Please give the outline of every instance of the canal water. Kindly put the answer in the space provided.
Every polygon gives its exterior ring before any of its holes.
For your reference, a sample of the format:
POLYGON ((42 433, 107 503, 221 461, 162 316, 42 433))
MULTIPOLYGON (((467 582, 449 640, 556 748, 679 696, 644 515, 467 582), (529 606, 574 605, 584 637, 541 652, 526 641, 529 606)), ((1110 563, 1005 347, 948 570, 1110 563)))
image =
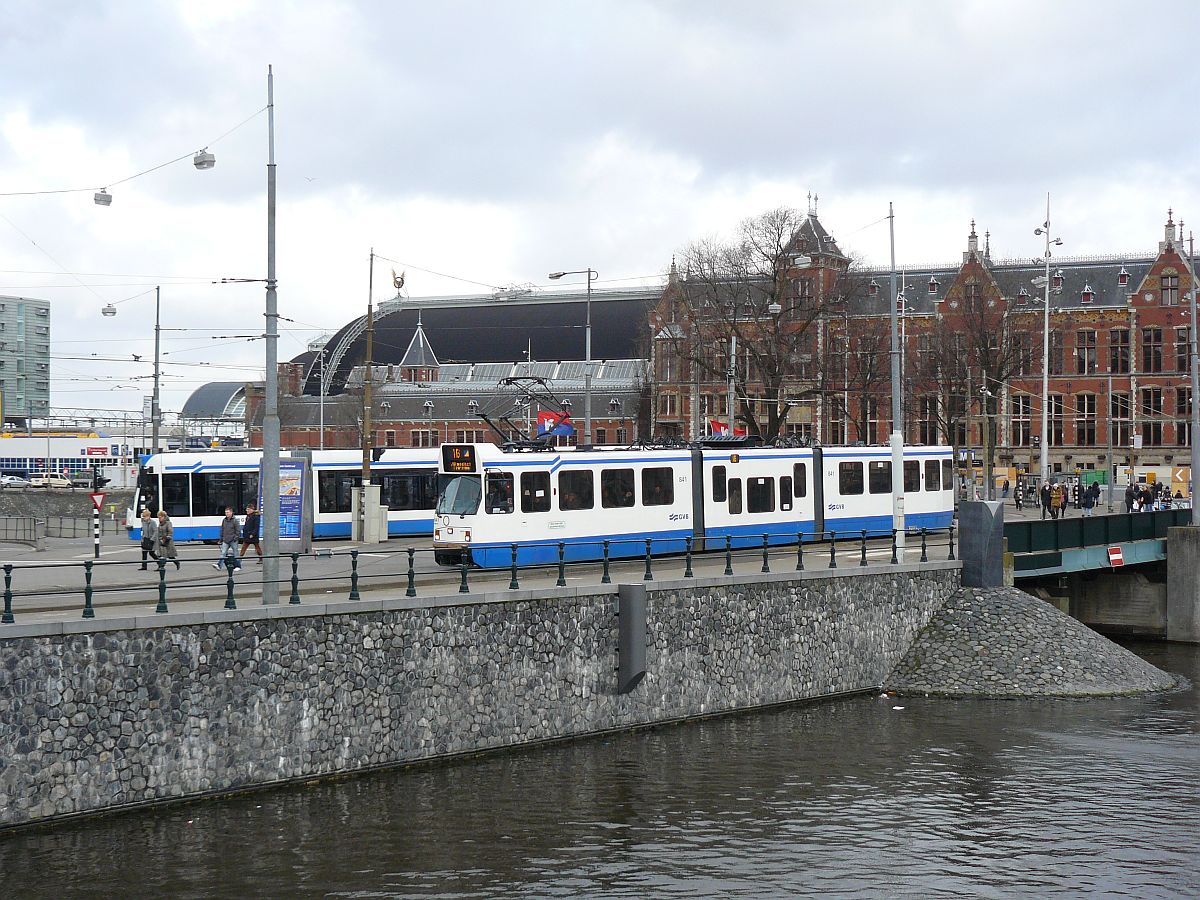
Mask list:
POLYGON ((0 896, 16 898, 79 895, 113 897, 753 897, 818 893, 839 896, 993 897, 1097 894, 1143 898, 1200 896, 1200 693, 1200 648, 1139 643, 1132 648, 1152 662, 1188 680, 1180 690, 1149 697, 1079 701, 958 701, 870 696, 776 710, 321 784, 157 809, 0 836, 0 896))

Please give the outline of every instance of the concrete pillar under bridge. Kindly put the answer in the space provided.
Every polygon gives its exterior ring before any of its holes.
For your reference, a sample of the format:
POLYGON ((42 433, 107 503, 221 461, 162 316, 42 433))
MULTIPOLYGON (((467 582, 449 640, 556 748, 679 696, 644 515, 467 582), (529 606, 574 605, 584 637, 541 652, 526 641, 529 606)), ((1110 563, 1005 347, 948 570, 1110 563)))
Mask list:
POLYGON ((1200 528, 1188 526, 1167 529, 1167 560, 1116 568, 1104 568, 1043 577, 1022 582, 1022 589, 1041 597, 1095 630, 1109 635, 1150 638, 1186 643, 1200 643, 1200 528))

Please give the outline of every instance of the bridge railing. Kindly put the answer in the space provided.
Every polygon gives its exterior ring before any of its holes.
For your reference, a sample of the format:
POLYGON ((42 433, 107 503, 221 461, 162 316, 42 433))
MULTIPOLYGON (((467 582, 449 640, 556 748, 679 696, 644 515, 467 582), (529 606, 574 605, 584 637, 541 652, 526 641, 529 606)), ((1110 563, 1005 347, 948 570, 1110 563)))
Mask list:
MULTIPOLYGON (((469 594, 473 586, 486 591, 519 590, 523 580, 538 586, 566 586, 568 571, 578 584, 612 584, 611 566, 629 563, 645 572, 626 571, 619 577, 652 580, 696 577, 694 569, 706 560, 707 573, 740 574, 842 569, 879 568, 906 563, 938 563, 956 560, 956 536, 954 528, 936 531, 923 529, 907 532, 907 550, 899 551, 896 531, 852 531, 797 535, 802 541, 786 544, 781 534, 762 534, 761 539, 709 540, 706 553, 694 552, 691 538, 609 540, 597 542, 600 558, 568 560, 568 542, 553 544, 556 563, 519 566, 521 544, 510 545, 511 566, 487 570, 474 569, 467 561, 452 567, 435 565, 436 550, 428 548, 372 548, 364 553, 352 548, 315 548, 310 554, 280 553, 280 586, 288 604, 299 605, 307 591, 324 603, 334 599, 359 600, 370 582, 409 597, 469 594), (370 560, 368 571, 359 567, 370 560)), ((0 563, 3 602, 0 624, 14 624, 22 611, 40 612, 79 609, 83 618, 96 618, 96 610, 107 598, 116 606, 156 602, 155 613, 169 612, 168 600, 209 601, 225 598, 224 609, 237 609, 237 593, 245 594, 249 585, 238 586, 237 573, 250 559, 218 558, 214 553, 150 562, 144 576, 139 561, 87 560, 81 563, 0 563), (52 570, 58 585, 38 586, 37 570, 52 570)))
POLYGON ((1100 515, 1088 517, 1076 516, 1054 520, 1020 520, 1005 523, 1004 530, 1009 552, 1016 554, 1050 552, 1100 546, 1110 546, 1137 541, 1166 538, 1168 528, 1190 524, 1191 509, 1172 509, 1124 514, 1100 515))

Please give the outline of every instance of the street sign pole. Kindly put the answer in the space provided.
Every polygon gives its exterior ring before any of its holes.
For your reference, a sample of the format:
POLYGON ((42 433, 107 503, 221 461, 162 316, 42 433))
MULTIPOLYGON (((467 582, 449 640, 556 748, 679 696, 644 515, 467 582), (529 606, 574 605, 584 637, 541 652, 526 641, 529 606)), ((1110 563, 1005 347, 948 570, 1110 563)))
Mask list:
POLYGON ((93 527, 94 549, 94 558, 100 559, 101 532, 100 514, 105 495, 103 492, 95 492, 90 494, 93 504, 93 527))

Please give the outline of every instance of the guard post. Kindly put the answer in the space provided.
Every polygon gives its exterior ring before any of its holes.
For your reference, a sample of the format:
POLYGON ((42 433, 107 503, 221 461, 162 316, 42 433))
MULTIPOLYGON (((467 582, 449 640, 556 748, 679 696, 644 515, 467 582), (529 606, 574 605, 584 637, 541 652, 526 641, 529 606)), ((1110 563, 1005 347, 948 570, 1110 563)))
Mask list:
POLYGON ((94 492, 90 494, 93 505, 93 526, 94 556, 95 560, 100 558, 101 533, 101 522, 100 515, 105 495, 103 492, 94 492))

